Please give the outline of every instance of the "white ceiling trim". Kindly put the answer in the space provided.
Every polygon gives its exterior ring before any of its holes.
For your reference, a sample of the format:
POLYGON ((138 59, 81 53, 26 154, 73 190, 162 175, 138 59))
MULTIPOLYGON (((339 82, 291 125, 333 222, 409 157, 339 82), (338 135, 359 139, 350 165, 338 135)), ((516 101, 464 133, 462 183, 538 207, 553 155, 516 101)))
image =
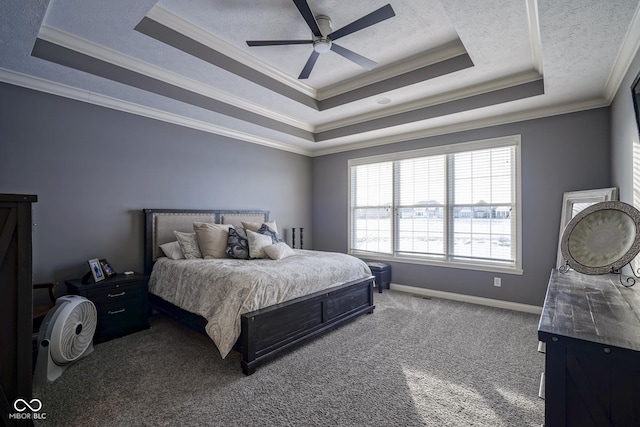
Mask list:
POLYGON ((579 102, 529 111, 519 112, 493 117, 447 125, 358 142, 350 143, 346 145, 315 149, 305 149, 273 140, 242 132, 144 106, 39 78, 0 68, 0 81, 22 87, 87 103, 170 123, 280 150, 310 157, 314 157, 359 149, 429 137, 500 125, 609 106, 610 102, 606 99, 579 102))
POLYGON ((468 87, 461 90, 450 91, 445 93, 409 103, 392 107, 385 109, 347 118, 316 126, 316 132, 318 133, 368 121, 382 118, 448 102, 466 98, 535 81, 542 79, 539 73, 533 70, 529 70, 521 73, 492 80, 468 87))
POLYGON ((219 52, 260 72, 275 80, 292 88, 310 97, 317 98, 318 94, 315 89, 263 62, 251 55, 237 48, 208 32, 196 26, 165 9, 157 5, 155 5, 146 16, 151 19, 208 47, 219 52))
POLYGON ((621 85, 625 75, 629 70, 632 62, 636 54, 640 48, 640 8, 636 8, 635 12, 615 60, 605 86, 605 95, 610 105, 613 100, 621 85))
POLYGON ((0 68, 0 81, 14 85, 70 99, 141 116, 214 134, 285 151, 307 156, 312 156, 312 151, 247 133, 174 114, 85 90, 0 68))
POLYGON ((146 17, 224 55, 274 79, 275 80, 317 100, 323 100, 359 89, 368 85, 382 81, 440 62, 468 53, 461 41, 457 40, 429 51, 418 54, 412 57, 387 66, 377 68, 363 75, 353 77, 342 82, 317 90, 286 74, 281 72, 268 64, 230 44, 161 7, 156 5, 149 12, 146 17))
POLYGON ((429 51, 418 54, 399 62, 387 66, 379 67, 362 75, 353 77, 342 82, 318 90, 318 99, 321 100, 359 89, 366 86, 402 75, 418 69, 444 61, 467 53, 460 39, 452 42, 429 51))
POLYGON ((479 119, 428 128, 411 132, 399 133, 389 136, 315 150, 311 156, 313 157, 360 149, 436 136, 502 125, 552 116, 582 111, 609 106, 610 102, 605 98, 593 100, 583 101, 550 107, 544 107, 533 110, 517 112, 479 119))
POLYGON ((533 63, 536 70, 543 76, 543 61, 541 37, 540 32, 538 8, 537 0, 526 0, 527 10, 527 14, 529 22, 529 28, 533 57, 533 63))
POLYGON ((199 82, 168 71, 120 53, 112 49, 99 45, 52 27, 43 25, 40 30, 38 38, 80 53, 85 55, 164 82, 234 106, 245 110, 309 132, 313 132, 313 126, 283 114, 276 113, 269 109, 258 106, 243 99, 199 82))

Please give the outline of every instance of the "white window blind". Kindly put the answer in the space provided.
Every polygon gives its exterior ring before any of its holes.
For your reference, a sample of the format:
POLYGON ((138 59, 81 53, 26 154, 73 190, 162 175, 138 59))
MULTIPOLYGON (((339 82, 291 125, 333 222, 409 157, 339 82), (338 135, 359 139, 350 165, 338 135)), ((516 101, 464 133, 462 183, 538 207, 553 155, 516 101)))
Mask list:
POLYGON ((445 255, 446 193, 446 156, 438 155, 397 161, 395 170, 396 176, 397 212, 397 251, 406 254, 418 254, 445 255))
POLYGON ((392 162, 384 162, 364 165, 360 167, 351 169, 351 186, 352 227, 353 233, 351 247, 358 251, 392 254, 392 226, 393 222, 392 207, 393 195, 392 162))
POLYGON ((506 137, 500 139, 418 150, 349 161, 350 220, 349 225, 350 240, 349 249, 351 254, 426 263, 435 263, 472 268, 485 265, 509 270, 520 270, 519 215, 519 137, 506 137))
POLYGON ((449 181, 453 213, 450 217, 452 256, 478 260, 490 260, 511 263, 515 263, 515 253, 513 243, 515 208, 515 195, 512 190, 514 155, 514 147, 502 147, 454 154, 450 158, 450 177, 449 181))

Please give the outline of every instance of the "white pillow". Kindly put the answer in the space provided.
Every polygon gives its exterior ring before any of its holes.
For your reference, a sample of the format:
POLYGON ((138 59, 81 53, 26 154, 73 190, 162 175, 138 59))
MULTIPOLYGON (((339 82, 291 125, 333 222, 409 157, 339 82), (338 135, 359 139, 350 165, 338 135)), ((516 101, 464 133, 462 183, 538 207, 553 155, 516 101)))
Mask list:
POLYGON ((197 237, 199 247, 202 254, 203 258, 207 259, 224 258, 228 258, 226 252, 229 228, 234 226, 227 224, 217 224, 202 222, 194 222, 193 227, 197 237))
POLYGON ((177 240, 172 242, 165 243, 159 246, 163 252, 169 259, 175 260, 182 259, 186 259, 177 240))
POLYGON ((274 260, 278 260, 284 258, 294 255, 295 253, 292 248, 291 248, 284 242, 280 242, 264 247, 263 249, 264 253, 270 258, 274 260))
POLYGON ((266 255, 263 249, 264 247, 272 245, 273 243, 271 236, 258 233, 252 231, 247 229, 246 232, 249 244, 249 254, 250 258, 265 258, 266 255))
POLYGON ((250 230, 256 232, 258 231, 263 224, 267 224, 273 231, 278 232, 276 221, 274 220, 275 221, 265 222, 266 223, 253 222, 241 221, 243 226, 246 230, 250 230))
POLYGON ((176 237, 182 251, 186 259, 195 259, 202 258, 201 252, 199 248, 197 238, 195 233, 189 233, 174 231, 176 237))

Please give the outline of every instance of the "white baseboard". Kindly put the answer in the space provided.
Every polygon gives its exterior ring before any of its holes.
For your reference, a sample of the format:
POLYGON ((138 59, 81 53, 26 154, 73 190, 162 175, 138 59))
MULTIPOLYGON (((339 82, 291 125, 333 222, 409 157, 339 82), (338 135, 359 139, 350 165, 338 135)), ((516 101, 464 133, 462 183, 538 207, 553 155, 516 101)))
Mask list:
POLYGON ((423 296, 446 299, 494 307, 530 313, 537 314, 541 314, 542 310, 542 307, 487 298, 467 295, 434 290, 392 283, 391 282, 390 289, 423 296))

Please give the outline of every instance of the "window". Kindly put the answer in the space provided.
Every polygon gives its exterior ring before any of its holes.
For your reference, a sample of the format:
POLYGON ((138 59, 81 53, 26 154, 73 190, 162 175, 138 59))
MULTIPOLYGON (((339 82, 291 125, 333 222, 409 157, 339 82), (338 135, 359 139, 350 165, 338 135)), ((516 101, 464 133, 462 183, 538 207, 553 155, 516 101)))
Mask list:
POLYGON ((495 139, 349 160, 349 252, 356 256, 496 271, 521 272, 519 193, 519 135, 495 139))

